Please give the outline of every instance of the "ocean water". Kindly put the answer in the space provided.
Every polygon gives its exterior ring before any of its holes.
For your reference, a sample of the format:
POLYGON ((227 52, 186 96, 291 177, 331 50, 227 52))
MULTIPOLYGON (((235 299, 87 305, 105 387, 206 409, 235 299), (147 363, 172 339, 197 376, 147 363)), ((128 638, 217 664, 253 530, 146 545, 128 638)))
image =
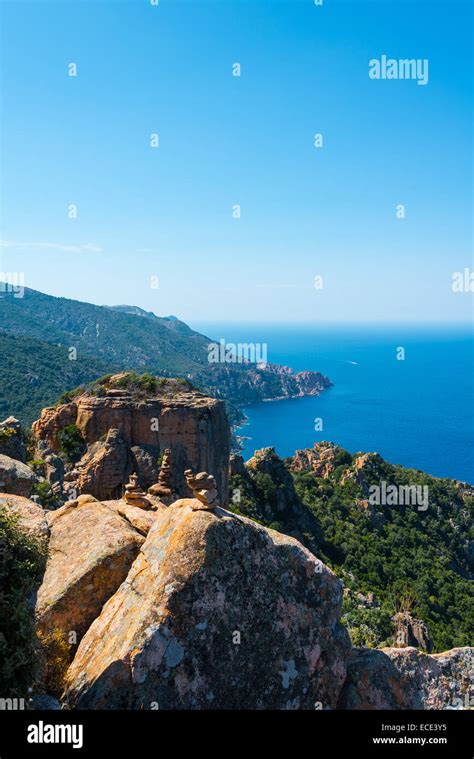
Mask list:
POLYGON ((244 409, 249 422, 237 432, 245 437, 243 455, 248 459, 258 447, 274 446, 279 455, 287 456, 320 440, 333 441, 353 453, 359 451, 377 451, 390 462, 423 470, 436 476, 446 476, 474 483, 474 343, 471 326, 411 326, 310 325, 202 324, 191 325, 214 340, 224 338, 228 343, 266 343, 269 362, 287 365, 298 371, 306 369, 322 371, 335 385, 318 397, 258 403, 244 409), (323 431, 315 431, 315 418, 322 418, 323 431), (397 348, 404 348, 405 360, 397 360, 397 348))

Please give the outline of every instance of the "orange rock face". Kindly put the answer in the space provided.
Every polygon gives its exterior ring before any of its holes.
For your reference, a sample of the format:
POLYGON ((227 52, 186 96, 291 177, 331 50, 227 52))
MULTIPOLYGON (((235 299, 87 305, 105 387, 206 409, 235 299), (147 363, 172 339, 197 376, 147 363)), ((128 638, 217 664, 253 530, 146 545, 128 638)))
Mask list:
POLYGON ((327 480, 334 469, 334 462, 337 449, 333 443, 326 442, 322 441, 321 443, 316 443, 312 449, 297 450, 293 459, 290 468, 292 472, 298 472, 311 471, 327 480))
POLYGON ((77 409, 75 402, 61 405, 57 407, 49 407, 42 410, 40 419, 33 423, 32 428, 33 433, 37 439, 47 440, 50 448, 56 453, 59 452, 58 432, 64 427, 76 423, 77 409))
POLYGON ((223 402, 194 391, 177 393, 172 397, 166 396, 134 401, 131 397, 98 397, 85 394, 62 406, 44 409, 39 420, 32 425, 36 439, 46 441, 51 449, 57 452, 59 448, 58 432, 65 426, 75 423, 87 446, 87 453, 77 467, 81 471, 79 487, 101 499, 121 496, 116 489, 126 483, 133 470, 138 474, 140 486, 145 489, 157 482, 159 471, 157 457, 166 448, 171 449, 173 465, 173 479, 177 496, 190 496, 184 477, 185 469, 212 471, 215 476, 221 502, 227 502, 230 434, 223 402), (109 451, 104 450, 109 430, 116 430, 115 434, 125 447, 127 455, 118 457, 116 447, 111 446, 109 451), (114 459, 112 463, 106 459, 114 459))
POLYGON ((36 607, 37 629, 46 635, 58 630, 67 638, 73 631, 79 640, 95 618, 99 615, 102 606, 117 589, 126 577, 131 566, 138 553, 144 538, 131 524, 116 511, 97 501, 83 501, 74 507, 64 507, 56 512, 52 512, 49 522, 51 532, 47 565, 43 581, 38 593, 36 607))

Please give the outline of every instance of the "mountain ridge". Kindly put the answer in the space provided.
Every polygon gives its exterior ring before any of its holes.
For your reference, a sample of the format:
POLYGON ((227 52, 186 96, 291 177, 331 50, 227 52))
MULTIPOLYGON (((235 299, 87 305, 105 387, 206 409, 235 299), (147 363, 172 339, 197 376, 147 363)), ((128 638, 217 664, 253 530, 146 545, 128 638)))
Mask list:
POLYGON ((239 404, 272 399, 317 395, 332 384, 330 380, 319 372, 294 373, 286 367, 256 365, 250 362, 217 364, 209 362, 210 338, 196 331, 175 317, 160 317, 136 306, 123 305, 108 307, 45 294, 26 287, 20 298, 15 292, 0 292, 0 345, 2 352, 11 348, 7 338, 16 338, 14 366, 0 367, 0 383, 3 389, 0 399, 0 413, 10 413, 13 408, 23 421, 31 422, 39 413, 42 407, 50 404, 62 393, 110 372, 131 370, 151 373, 157 376, 186 378, 203 391, 226 401, 231 423, 235 424, 243 419, 239 404), (36 390, 33 399, 29 399, 27 391, 29 386, 21 376, 20 365, 30 363, 29 353, 32 349, 41 365, 45 363, 42 353, 48 357, 48 367, 56 366, 55 382, 42 382, 42 372, 36 372, 36 390), (57 397, 52 397, 52 387, 59 389, 57 397))

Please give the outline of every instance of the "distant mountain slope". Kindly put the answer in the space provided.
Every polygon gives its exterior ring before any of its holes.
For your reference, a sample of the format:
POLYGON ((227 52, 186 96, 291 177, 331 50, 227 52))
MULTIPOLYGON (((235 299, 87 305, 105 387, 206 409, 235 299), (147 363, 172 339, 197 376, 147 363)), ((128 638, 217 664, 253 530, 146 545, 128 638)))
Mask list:
POLYGON ((211 395, 227 400, 231 424, 242 418, 237 405, 267 399, 284 398, 318 394, 331 385, 329 379, 318 372, 302 372, 295 374, 288 368, 275 366, 257 367, 255 363, 224 363, 210 364, 208 360, 210 340, 173 316, 159 317, 138 307, 127 305, 108 307, 50 296, 25 287, 24 297, 17 297, 12 293, 0 292, 0 335, 15 336, 21 340, 16 344, 5 344, 15 358, 14 382, 12 382, 12 367, 0 362, 0 383, 2 387, 2 407, 27 422, 60 394, 83 383, 120 370, 145 372, 164 377, 174 376, 189 379, 195 386, 211 395), (36 341, 34 348, 37 364, 35 392, 30 394, 31 381, 21 377, 21 366, 30 366, 29 346, 21 341, 26 339, 36 341), (77 362, 69 361, 67 351, 73 347, 77 353, 77 362), (48 358, 43 367, 41 356, 48 358), (45 344, 42 352, 38 342, 45 344))
POLYGON ((30 338, 16 337, 0 333, 0 421, 12 413, 23 422, 29 424, 36 419, 42 407, 54 404, 66 389, 89 382, 106 373, 108 367, 99 360, 88 358, 79 358, 75 361, 69 360, 68 349, 30 338))
POLYGON ((187 327, 181 331, 175 321, 154 316, 150 318, 78 301, 54 297, 26 288, 23 298, 15 298, 13 293, 4 293, 0 301, 0 329, 10 334, 42 340, 67 347, 75 347, 79 357, 92 356, 105 360, 114 368, 144 368, 155 371, 185 372, 195 370, 207 364, 207 346, 210 340, 187 327))

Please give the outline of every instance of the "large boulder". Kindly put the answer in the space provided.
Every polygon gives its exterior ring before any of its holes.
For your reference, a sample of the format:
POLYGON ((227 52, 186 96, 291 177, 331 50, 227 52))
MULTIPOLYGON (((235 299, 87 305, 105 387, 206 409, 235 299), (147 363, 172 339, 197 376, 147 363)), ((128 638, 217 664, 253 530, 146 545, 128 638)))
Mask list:
POLYGON ((27 498, 31 495, 34 485, 38 482, 38 478, 32 469, 24 463, 5 455, 0 454, 0 492, 22 496, 27 498))
POLYGON ((295 540, 221 509, 193 511, 186 499, 160 513, 126 579, 84 636, 66 678, 65 702, 71 707, 91 709, 329 709, 335 706, 345 676, 350 644, 346 631, 340 624, 342 585, 333 572, 295 540))
POLYGON ((21 424, 15 417, 11 416, 0 423, 0 454, 5 455, 22 462, 26 462, 26 448, 23 439, 21 424))
POLYGON ((474 647, 456 648, 436 655, 428 655, 411 646, 406 648, 366 649, 354 649, 348 664, 347 679, 341 694, 338 707, 345 710, 448 709, 464 709, 473 708, 471 701, 474 683, 474 647))
POLYGON ((0 493, 0 508, 4 508, 9 513, 14 514, 17 519, 17 523, 22 532, 38 539, 42 542, 47 543, 49 536, 49 528, 46 514, 42 507, 25 497, 0 493))
POLYGON ((296 473, 303 472, 311 472, 326 479, 333 473, 336 466, 336 455, 340 449, 331 442, 322 441, 314 444, 313 448, 309 448, 301 450, 297 450, 291 461, 290 467, 291 471, 296 473))
POLYGON ((104 604, 117 589, 126 577, 144 539, 130 524, 116 512, 89 496, 82 496, 78 504, 66 505, 48 516, 51 534, 48 559, 43 582, 38 593, 36 607, 37 629, 43 638, 59 633, 66 640, 79 641, 95 618, 99 615, 104 604))

